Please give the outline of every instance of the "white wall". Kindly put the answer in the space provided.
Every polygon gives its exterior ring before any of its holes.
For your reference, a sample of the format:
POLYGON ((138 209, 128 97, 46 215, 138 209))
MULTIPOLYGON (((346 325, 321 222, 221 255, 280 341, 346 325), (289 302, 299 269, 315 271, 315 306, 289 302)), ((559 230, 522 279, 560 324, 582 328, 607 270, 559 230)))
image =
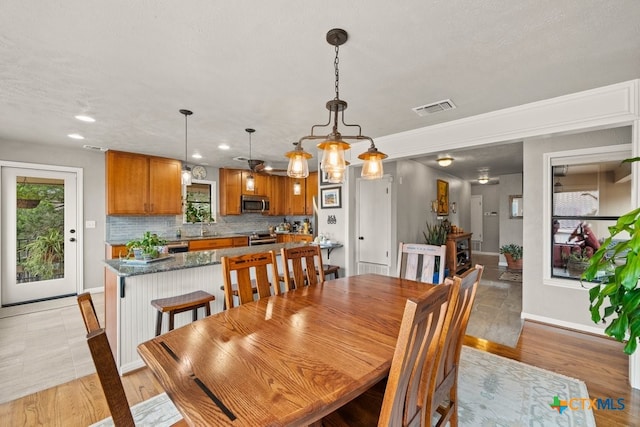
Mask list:
POLYGON ((10 161, 83 168, 84 186, 83 202, 84 218, 79 219, 80 226, 84 226, 84 221, 91 220, 96 222, 96 229, 84 229, 83 253, 84 257, 84 273, 83 282, 84 290, 103 286, 104 282, 103 278, 105 251, 104 243, 105 233, 105 162, 104 153, 81 148, 73 149, 65 149, 43 145, 9 141, 0 141, 0 159, 10 161))
MULTIPOLYGON (((499 246, 511 243, 521 245, 523 244, 523 218, 510 218, 509 215, 510 210, 509 195, 523 195, 523 217, 527 211, 527 206, 530 202, 523 190, 523 179, 522 174, 512 174, 510 175, 502 175, 499 177, 500 181, 499 202, 499 246)), ((506 262, 504 255, 500 255, 500 265, 506 266, 506 262)), ((535 205, 531 205, 529 212, 535 212, 535 205)))

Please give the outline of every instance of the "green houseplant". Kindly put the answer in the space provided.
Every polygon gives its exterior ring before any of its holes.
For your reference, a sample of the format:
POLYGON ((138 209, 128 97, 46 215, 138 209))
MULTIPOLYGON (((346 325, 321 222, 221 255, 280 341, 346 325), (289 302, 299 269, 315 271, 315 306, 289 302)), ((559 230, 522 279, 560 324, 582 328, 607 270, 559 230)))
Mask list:
POLYGON ((507 263, 507 268, 511 270, 522 270, 523 247, 520 245, 511 243, 500 246, 499 250, 501 254, 505 255, 507 263))
POLYGON ((621 342, 628 340, 623 351, 628 354, 634 353, 637 347, 640 334, 640 288, 637 283, 640 278, 640 208, 637 208, 620 217, 614 226, 609 227, 610 236, 606 238, 601 246, 589 260, 589 265, 582 275, 582 279, 595 283, 589 292, 591 318, 596 323, 606 323, 608 318, 612 318, 605 330, 606 334, 621 342), (628 233, 628 239, 615 239, 628 233))
POLYGON ((26 245, 27 257, 23 267, 30 274, 38 277, 42 280, 51 279, 62 273, 64 254, 64 241, 62 233, 57 229, 50 229, 47 233, 39 236, 34 240, 26 245))
POLYGON ((143 234, 142 239, 134 239, 126 243, 126 246, 130 253, 133 252, 136 259, 152 259, 158 257, 162 246, 166 245, 166 240, 160 238, 154 233, 148 231, 143 234))
POLYGON ((446 244, 447 233, 447 229, 442 223, 438 223, 433 225, 426 223, 427 230, 423 232, 426 244, 435 245, 439 246, 446 244))

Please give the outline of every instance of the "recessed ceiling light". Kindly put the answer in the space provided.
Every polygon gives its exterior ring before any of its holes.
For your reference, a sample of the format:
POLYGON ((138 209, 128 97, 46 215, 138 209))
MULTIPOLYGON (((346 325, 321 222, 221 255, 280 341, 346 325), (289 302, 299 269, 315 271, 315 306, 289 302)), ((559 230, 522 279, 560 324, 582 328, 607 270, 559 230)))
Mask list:
POLYGON ((82 135, 73 133, 75 134, 68 134, 68 138, 69 137, 73 139, 82 140, 85 138, 82 135))
POLYGON ((78 120, 85 122, 91 122, 91 123, 96 121, 95 119, 89 116, 83 115, 77 115, 74 117, 78 120))
POLYGON ((194 153, 192 156, 192 158, 197 159, 201 159, 202 157, 202 155, 198 153, 194 153))
POLYGON ((220 144, 218 147, 219 149, 224 150, 229 150, 230 148, 230 146, 226 144, 220 144))

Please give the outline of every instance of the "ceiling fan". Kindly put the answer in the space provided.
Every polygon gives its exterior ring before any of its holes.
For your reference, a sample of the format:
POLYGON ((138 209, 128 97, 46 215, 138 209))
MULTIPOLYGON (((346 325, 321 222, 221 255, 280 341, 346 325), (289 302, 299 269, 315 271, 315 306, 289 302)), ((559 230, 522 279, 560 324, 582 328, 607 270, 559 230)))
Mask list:
POLYGON ((270 168, 266 165, 264 160, 260 159, 252 159, 252 140, 251 136, 256 130, 252 128, 246 128, 245 130, 249 135, 249 157, 250 158, 246 159, 250 170, 255 173, 274 174, 279 174, 288 172, 286 169, 276 169, 270 168))

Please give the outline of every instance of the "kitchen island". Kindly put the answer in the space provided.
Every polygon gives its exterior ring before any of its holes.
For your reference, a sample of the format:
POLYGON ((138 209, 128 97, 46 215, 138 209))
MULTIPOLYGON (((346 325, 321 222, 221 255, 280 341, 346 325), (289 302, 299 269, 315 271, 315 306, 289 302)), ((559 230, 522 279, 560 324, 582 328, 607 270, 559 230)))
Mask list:
MULTIPOLYGON (((222 311, 224 302, 222 271, 220 261, 223 256, 234 256, 275 250, 279 253, 280 249, 300 246, 306 243, 286 243, 213 250, 198 251, 172 254, 163 259, 144 264, 116 259, 105 260, 105 327, 120 375, 145 366, 136 351, 137 345, 155 336, 155 321, 157 312, 150 304, 150 300, 170 297, 198 290, 202 290, 214 295, 216 299, 212 303, 212 313, 222 311)), ((176 328, 191 322, 191 312, 176 314, 175 321, 176 328)), ((162 331, 167 331, 164 323, 162 331)), ((281 264, 277 268, 281 272, 281 264)))

